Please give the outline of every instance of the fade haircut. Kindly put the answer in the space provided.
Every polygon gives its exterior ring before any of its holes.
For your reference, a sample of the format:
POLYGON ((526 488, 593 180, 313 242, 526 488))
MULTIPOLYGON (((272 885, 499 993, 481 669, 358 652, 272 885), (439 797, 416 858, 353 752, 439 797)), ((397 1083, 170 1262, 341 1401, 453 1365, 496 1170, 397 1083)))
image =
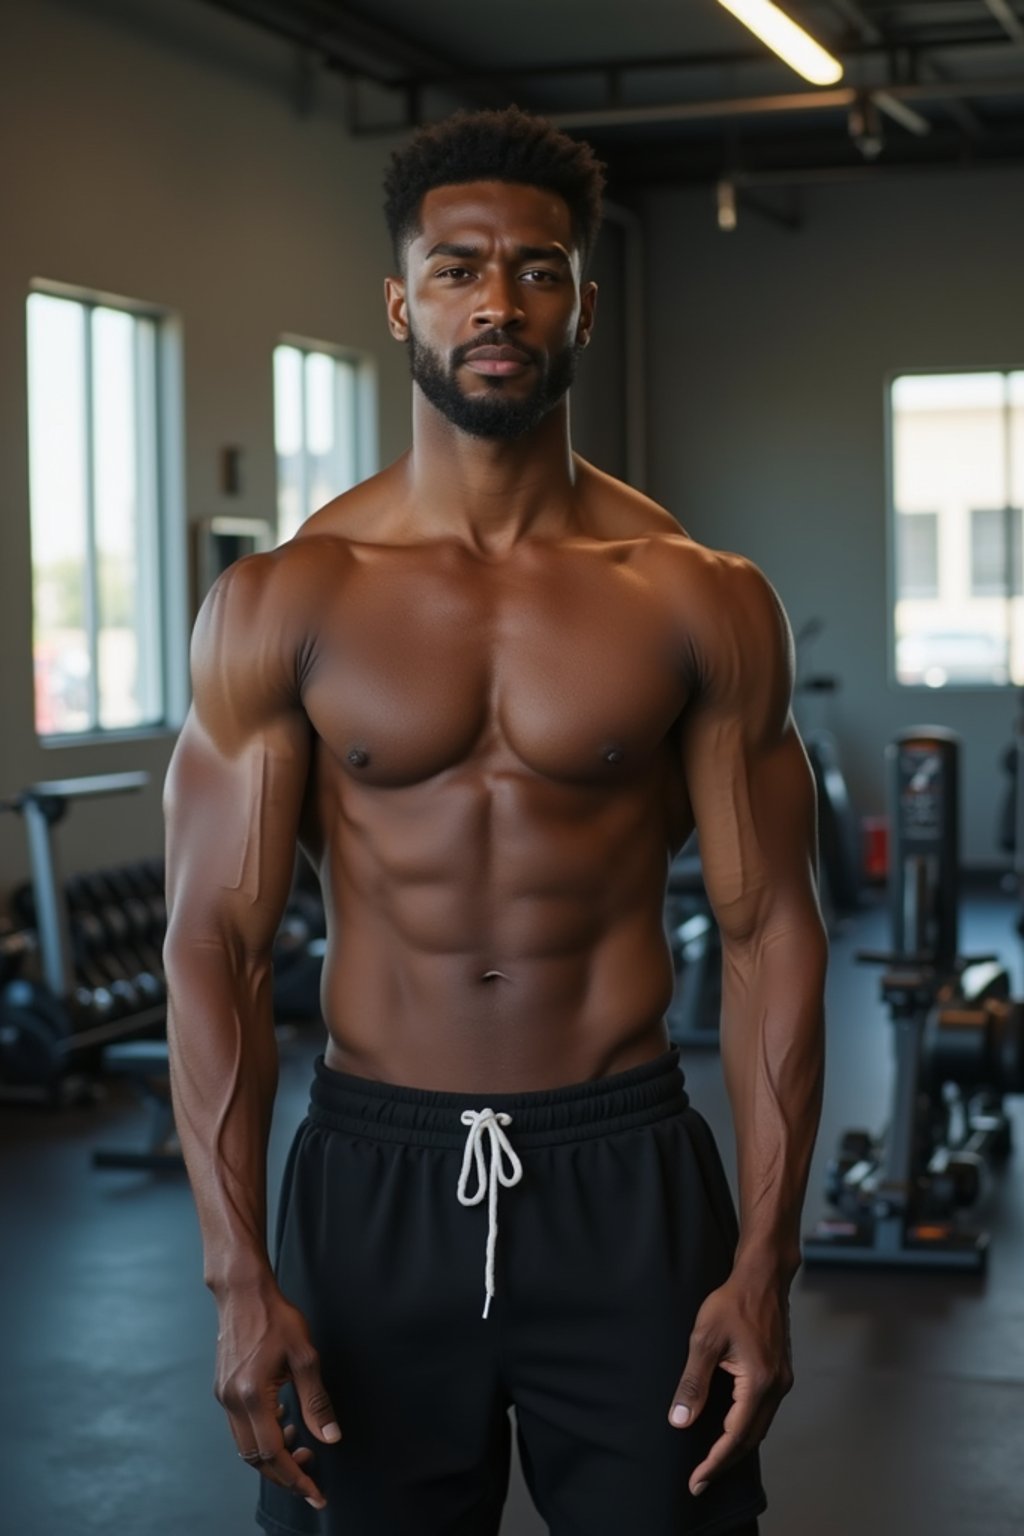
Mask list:
POLYGON ((605 168, 585 141, 575 140, 552 126, 548 121, 511 106, 505 110, 459 111, 437 124, 420 130, 406 147, 393 153, 384 181, 385 213, 397 264, 402 269, 407 245, 420 230, 419 218, 423 197, 433 188, 460 183, 494 180, 516 183, 552 191, 563 197, 570 211, 573 235, 584 267, 600 227, 605 168))

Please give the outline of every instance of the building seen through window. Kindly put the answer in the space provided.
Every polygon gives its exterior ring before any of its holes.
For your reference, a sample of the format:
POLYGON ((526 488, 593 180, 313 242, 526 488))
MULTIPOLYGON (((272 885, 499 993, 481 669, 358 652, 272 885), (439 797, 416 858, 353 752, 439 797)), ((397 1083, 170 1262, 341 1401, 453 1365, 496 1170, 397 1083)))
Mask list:
POLYGON ((1024 571, 1021 524, 1024 501, 1024 371, 980 371, 967 373, 901 375, 893 381, 890 394, 893 510, 895 678, 898 683, 933 687, 1024 684, 1024 571))
POLYGON ((42 737, 88 734, 162 723, 165 711, 162 645, 163 625, 159 555, 160 544, 158 319, 152 315, 38 290, 27 301, 33 644, 36 732, 42 737))

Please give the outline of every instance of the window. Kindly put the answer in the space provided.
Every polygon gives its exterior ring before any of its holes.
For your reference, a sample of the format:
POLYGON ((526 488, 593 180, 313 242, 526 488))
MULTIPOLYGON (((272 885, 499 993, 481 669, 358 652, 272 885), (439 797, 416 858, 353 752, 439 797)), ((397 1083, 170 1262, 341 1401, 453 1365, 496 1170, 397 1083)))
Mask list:
POLYGON ((34 291, 27 301, 33 632, 36 730, 41 737, 90 734, 164 723, 162 586, 160 576, 161 511, 158 453, 160 319, 149 313, 50 291, 34 291))
POLYGON ((1021 508, 1009 506, 1001 508, 972 509, 970 515, 971 594, 978 597, 993 596, 1020 596, 1022 591, 1021 574, 1021 508))
POLYGON ((901 598, 932 598, 938 596, 938 515, 933 512, 919 512, 910 514, 902 513, 898 515, 898 560, 901 598))
POLYGON ((278 471, 278 543, 289 539, 316 509, 358 483, 375 469, 369 444, 369 419, 372 409, 372 374, 367 363, 355 355, 285 342, 274 351, 275 436, 278 471))
POLYGON ((965 373, 899 375, 892 383, 889 397, 893 513, 895 677, 899 684, 932 686, 998 686, 1024 683, 1024 580, 1021 515, 1024 498, 1024 371, 981 371, 965 373))

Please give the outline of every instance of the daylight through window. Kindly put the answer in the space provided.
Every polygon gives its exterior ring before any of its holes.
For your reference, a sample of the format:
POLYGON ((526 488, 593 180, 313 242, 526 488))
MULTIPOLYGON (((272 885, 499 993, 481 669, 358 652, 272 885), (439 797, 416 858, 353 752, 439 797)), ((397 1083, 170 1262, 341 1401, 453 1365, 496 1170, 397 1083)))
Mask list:
POLYGON ((895 580, 895 675, 898 683, 932 686, 1024 684, 1024 575, 1021 522, 1024 499, 1024 371, 899 376, 891 385, 891 407, 895 580))
POLYGON ((28 297, 28 343, 33 636, 36 730, 42 736, 88 734, 160 723, 164 716, 161 589, 159 566, 158 361, 159 321, 151 315, 39 291, 28 297))

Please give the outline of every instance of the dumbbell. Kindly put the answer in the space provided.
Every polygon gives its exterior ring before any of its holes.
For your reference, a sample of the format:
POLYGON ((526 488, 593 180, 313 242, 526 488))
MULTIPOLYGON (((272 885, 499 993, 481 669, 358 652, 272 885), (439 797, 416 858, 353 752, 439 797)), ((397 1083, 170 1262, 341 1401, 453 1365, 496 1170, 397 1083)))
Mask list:
POLYGON ((145 860, 122 866, 121 874, 130 883, 150 914, 150 925, 149 934, 151 942, 161 947, 165 936, 167 915, 161 861, 145 860))
POLYGON ((145 1004, 142 994, 128 979, 106 951, 106 935, 102 925, 93 913, 79 909, 69 912, 69 926, 76 973, 86 988, 92 993, 106 991, 114 998, 114 1012, 119 1015, 140 1011, 145 1004))
POLYGON ((103 878, 127 924, 126 941, 138 956, 145 970, 155 976, 158 981, 164 983, 164 972, 160 950, 152 941, 153 912, 137 893, 129 872, 125 867, 103 870, 103 878))
MULTIPOLYGON (((138 1008, 144 1007, 162 993, 153 975, 141 971, 139 959, 125 943, 128 930, 128 922, 98 873, 75 875, 67 884, 72 920, 77 921, 89 936, 90 946, 98 965, 104 970, 113 990, 114 983, 125 984, 133 990, 138 1008)), ((127 1000, 128 994, 122 985, 117 988, 127 1000)))
POLYGON ((162 1001, 167 992, 162 979, 140 953, 131 924, 123 906, 120 893, 106 871, 96 871, 80 878, 94 905, 94 910, 107 935, 107 964, 119 967, 125 980, 129 981, 150 1005, 162 1001))

